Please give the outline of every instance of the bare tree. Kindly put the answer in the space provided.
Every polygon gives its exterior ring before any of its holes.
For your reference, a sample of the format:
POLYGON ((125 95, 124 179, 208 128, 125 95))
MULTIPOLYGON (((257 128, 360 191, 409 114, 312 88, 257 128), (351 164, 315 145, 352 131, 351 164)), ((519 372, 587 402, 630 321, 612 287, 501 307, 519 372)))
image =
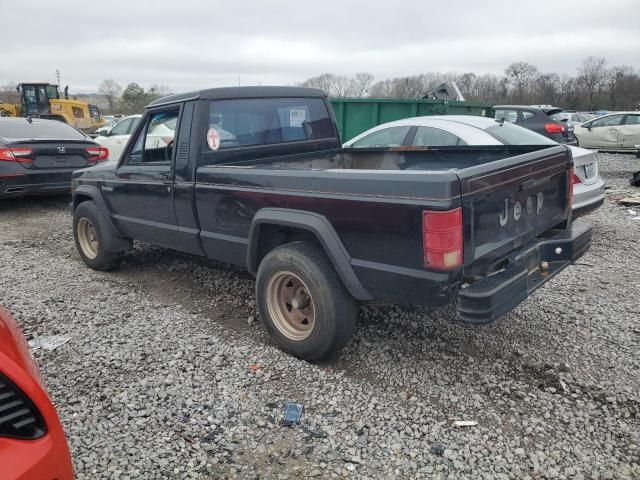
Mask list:
POLYGON ((364 97, 368 92, 370 88, 374 78, 374 76, 370 73, 365 72, 355 73, 355 77, 352 82, 352 86, 353 96, 358 97, 364 97))
POLYGON ((356 74, 353 78, 326 73, 306 80, 301 85, 320 88, 332 96, 369 96, 373 98, 422 98, 427 91, 434 90, 441 82, 456 81, 467 99, 499 104, 514 101, 525 103, 548 104, 579 110, 592 109, 597 105, 602 108, 619 109, 638 109, 640 97, 640 73, 628 66, 617 66, 602 73, 601 65, 606 65, 605 59, 586 59, 577 76, 553 73, 539 73, 536 66, 523 62, 511 63, 503 76, 487 73, 479 75, 473 72, 460 73, 454 72, 427 72, 412 76, 383 79, 372 84, 368 74, 356 74), (368 88, 363 87, 369 82, 368 88))
POLYGON ((113 79, 105 79, 100 85, 98 89, 98 94, 104 95, 109 105, 109 109, 111 113, 113 113, 118 99, 122 92, 122 87, 113 79))
POLYGON ((370 93, 370 96, 377 98, 387 98, 392 96, 393 90, 393 83, 391 79, 386 79, 377 82, 371 86, 369 93, 370 93))
POLYGON ((149 103, 157 99, 171 94, 172 93, 168 87, 164 85, 160 84, 153 84, 146 93, 147 99, 149 103))
POLYGON ((534 65, 521 61, 519 62, 515 62, 509 65, 505 70, 506 79, 514 87, 516 94, 516 102, 523 102, 525 98, 525 94, 528 88, 537 76, 538 74, 538 69, 534 65))
POLYGON ((596 91, 602 84, 606 82, 609 73, 606 67, 606 59, 602 57, 597 57, 589 56, 583 60, 579 72, 578 80, 588 94, 588 109, 592 110, 594 106, 593 98, 596 91))
POLYGON ((301 86, 311 88, 316 88, 322 90, 329 95, 333 95, 334 91, 335 75, 329 73, 325 73, 318 76, 309 78, 300 84, 301 86))
POLYGON ((7 83, 7 84, 0 86, 0 102, 5 102, 9 103, 16 104, 20 103, 20 94, 17 88, 17 83, 7 83))

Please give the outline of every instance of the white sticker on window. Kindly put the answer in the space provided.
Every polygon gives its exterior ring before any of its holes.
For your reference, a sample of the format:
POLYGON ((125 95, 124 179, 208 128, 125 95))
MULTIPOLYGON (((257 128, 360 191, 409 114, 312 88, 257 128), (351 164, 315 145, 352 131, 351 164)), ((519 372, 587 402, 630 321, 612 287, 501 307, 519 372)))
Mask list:
POLYGON ((210 149, 215 151, 219 149, 220 145, 220 136, 218 132, 215 128, 210 128, 207 133, 207 143, 210 149))
POLYGON ((306 111, 302 109, 290 109, 290 127, 302 127, 302 125, 306 119, 306 111))

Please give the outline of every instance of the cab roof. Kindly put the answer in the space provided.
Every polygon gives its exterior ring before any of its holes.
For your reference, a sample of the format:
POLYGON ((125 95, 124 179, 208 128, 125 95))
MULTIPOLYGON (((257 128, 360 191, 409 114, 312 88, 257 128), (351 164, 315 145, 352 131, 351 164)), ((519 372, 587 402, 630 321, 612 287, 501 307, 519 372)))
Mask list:
POLYGON ((149 104, 147 108, 190 100, 203 99, 207 100, 224 99, 231 99, 281 97, 326 97, 326 93, 319 89, 299 87, 261 86, 248 86, 244 87, 230 87, 214 88, 173 95, 162 97, 149 104))

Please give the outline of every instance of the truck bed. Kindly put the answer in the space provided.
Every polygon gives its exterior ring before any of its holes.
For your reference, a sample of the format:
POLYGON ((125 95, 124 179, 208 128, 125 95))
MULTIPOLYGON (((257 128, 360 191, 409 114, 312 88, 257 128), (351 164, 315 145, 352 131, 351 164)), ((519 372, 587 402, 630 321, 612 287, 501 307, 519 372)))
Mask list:
POLYGON ((221 165, 201 166, 196 173, 196 207, 200 221, 202 244, 208 256, 216 258, 224 251, 224 260, 242 265, 246 263, 249 231, 255 213, 264 208, 284 208, 316 213, 328 219, 346 248, 352 266, 366 287, 377 298, 409 298, 408 303, 416 303, 417 297, 426 297, 423 290, 415 291, 416 283, 405 280, 416 277, 436 285, 450 284, 453 277, 487 271, 512 250, 566 220, 568 213, 566 206, 567 176, 571 160, 570 150, 561 146, 547 147, 497 147, 447 148, 412 150, 396 149, 344 149, 221 165), (462 207, 465 227, 464 272, 437 272, 424 269, 421 230, 423 209, 448 210, 462 207), (546 202, 542 213, 523 215, 520 221, 511 220, 501 228, 499 220, 506 199, 518 199, 526 210, 527 188, 542 193, 546 202))

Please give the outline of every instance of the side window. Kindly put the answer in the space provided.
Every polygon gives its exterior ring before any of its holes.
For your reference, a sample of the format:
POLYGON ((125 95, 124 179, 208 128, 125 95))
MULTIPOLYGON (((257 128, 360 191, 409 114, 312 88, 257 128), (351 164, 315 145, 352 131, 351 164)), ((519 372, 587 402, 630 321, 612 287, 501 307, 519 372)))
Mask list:
POLYGON ((516 110, 497 109, 495 113, 495 119, 498 120, 503 120, 512 123, 516 123, 518 118, 516 110))
POLYGON ((132 119, 125 119, 112 128, 111 133, 111 135, 124 135, 128 133, 129 133, 130 129, 128 128, 130 127, 132 123, 132 119))
POLYGON ((133 147, 127 157, 126 164, 133 165, 138 165, 152 163, 170 163, 173 153, 173 145, 179 112, 179 108, 174 109, 152 113, 146 120, 145 127, 137 138, 133 147))
POLYGON ((379 130, 353 143, 351 146, 355 148, 378 147, 394 147, 401 146, 411 127, 412 126, 397 126, 379 130))
POLYGON ((530 111, 523 110, 521 113, 522 113, 523 120, 527 120, 535 117, 535 113, 534 113, 530 111))
POLYGON ((635 125, 640 125, 640 115, 627 115, 625 122, 625 125, 632 125, 637 126, 635 125))
POLYGON ((414 146, 463 146, 468 144, 457 136, 444 130, 437 128, 423 126, 418 128, 413 143, 414 146))
POLYGON ((606 127, 615 126, 619 126, 622 121, 623 115, 610 115, 612 116, 602 117, 597 119, 591 122, 590 127, 593 128, 606 127))

